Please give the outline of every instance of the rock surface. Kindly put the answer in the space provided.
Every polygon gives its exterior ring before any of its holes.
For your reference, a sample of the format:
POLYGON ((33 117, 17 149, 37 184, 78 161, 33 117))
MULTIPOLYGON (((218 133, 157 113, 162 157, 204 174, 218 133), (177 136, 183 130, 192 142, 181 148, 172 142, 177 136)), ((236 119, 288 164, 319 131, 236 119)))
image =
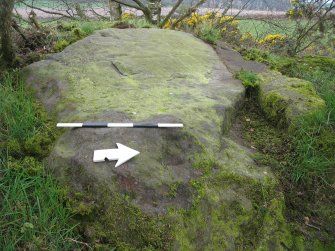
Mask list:
POLYGON ((283 216, 284 205, 282 195, 277 188, 277 181, 266 167, 257 166, 245 149, 224 136, 229 129, 234 113, 244 99, 244 87, 235 79, 210 46, 188 34, 175 31, 148 29, 131 29, 123 30, 109 29, 100 31, 70 46, 60 53, 51 56, 47 59, 33 64, 24 69, 27 83, 35 89, 38 96, 50 113, 54 113, 61 122, 107 121, 112 122, 182 122, 186 126, 182 129, 88 129, 64 130, 46 163, 68 188, 72 206, 81 224, 81 229, 90 244, 96 248, 116 247, 121 250, 231 250, 242 249, 279 250, 291 247, 291 236, 283 216), (115 143, 121 143, 142 153, 117 169, 112 162, 92 163, 93 149, 115 148, 115 143))
POLYGON ((268 68, 265 64, 253 61, 244 60, 240 53, 239 53, 231 48, 228 44, 222 41, 220 41, 215 47, 216 50, 220 58, 225 64, 230 71, 234 74, 243 69, 249 71, 251 71, 255 73, 260 73, 264 72, 268 70, 268 68))
POLYGON ((318 96, 311 82, 295 78, 290 78, 285 76, 278 72, 272 71, 267 71, 260 74, 261 82, 259 88, 259 102, 262 109, 269 119, 278 125, 284 127, 289 127, 295 120, 295 119, 308 113, 311 113, 322 109, 326 106, 324 100, 318 96))
POLYGON ((256 74, 259 74, 260 82, 258 88, 258 99, 262 110, 270 121, 281 128, 290 127, 295 120, 301 116, 311 113, 324 108, 325 104, 324 100, 320 97, 317 94, 312 83, 308 81, 296 78, 292 78, 285 76, 278 72, 269 70, 269 69, 265 64, 253 61, 244 60, 240 54, 224 42, 220 42, 215 48, 220 58, 227 66, 230 71, 235 74, 241 70, 251 71, 256 74))

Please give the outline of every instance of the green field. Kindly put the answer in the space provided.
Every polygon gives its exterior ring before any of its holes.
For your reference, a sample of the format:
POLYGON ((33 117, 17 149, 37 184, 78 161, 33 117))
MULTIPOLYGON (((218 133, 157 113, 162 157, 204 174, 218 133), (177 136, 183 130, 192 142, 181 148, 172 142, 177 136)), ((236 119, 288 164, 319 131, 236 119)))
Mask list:
POLYGON ((274 34, 291 35, 294 30, 295 26, 295 22, 291 21, 287 19, 281 19, 264 21, 255 19, 244 19, 240 20, 239 21, 239 28, 242 33, 250 32, 254 37, 260 39, 264 37, 269 34, 274 34))

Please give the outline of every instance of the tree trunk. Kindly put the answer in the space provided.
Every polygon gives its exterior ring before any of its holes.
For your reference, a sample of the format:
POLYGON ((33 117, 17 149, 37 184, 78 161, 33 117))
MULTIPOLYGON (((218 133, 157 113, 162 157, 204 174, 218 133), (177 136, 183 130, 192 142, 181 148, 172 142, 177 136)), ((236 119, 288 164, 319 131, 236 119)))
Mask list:
POLYGON ((114 21, 121 20, 122 14, 122 9, 120 4, 115 2, 111 0, 109 0, 109 7, 110 17, 111 21, 114 21))
POLYGON ((76 14, 82 19, 86 19, 86 15, 82 8, 81 7, 79 3, 76 3, 75 6, 76 14))
POLYGON ((148 8, 150 11, 151 15, 151 19, 155 25, 160 23, 161 11, 161 0, 149 0, 148 3, 148 8))
POLYGON ((28 16, 29 20, 33 26, 36 26, 34 27, 38 30, 40 30, 41 27, 40 26, 37 20, 37 16, 35 12, 32 10, 31 11, 28 16))
POLYGON ((2 58, 6 66, 13 66, 15 58, 15 52, 12 37, 12 13, 14 6, 14 0, 0 0, 0 26, 1 46, 1 50, 2 58))

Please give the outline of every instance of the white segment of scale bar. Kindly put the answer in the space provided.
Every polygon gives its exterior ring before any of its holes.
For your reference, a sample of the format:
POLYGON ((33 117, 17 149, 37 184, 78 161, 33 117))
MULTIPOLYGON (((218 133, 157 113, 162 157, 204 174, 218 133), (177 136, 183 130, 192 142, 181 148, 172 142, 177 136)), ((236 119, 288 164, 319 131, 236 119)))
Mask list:
POLYGON ((83 125, 83 123, 57 123, 57 127, 82 127, 83 125))
POLYGON ((158 123, 158 127, 160 127, 172 128, 179 127, 177 128, 182 127, 183 127, 183 124, 169 123, 158 123))
POLYGON ((109 123, 108 122, 107 127, 113 128, 114 127, 127 127, 125 128, 133 127, 133 123, 109 123))

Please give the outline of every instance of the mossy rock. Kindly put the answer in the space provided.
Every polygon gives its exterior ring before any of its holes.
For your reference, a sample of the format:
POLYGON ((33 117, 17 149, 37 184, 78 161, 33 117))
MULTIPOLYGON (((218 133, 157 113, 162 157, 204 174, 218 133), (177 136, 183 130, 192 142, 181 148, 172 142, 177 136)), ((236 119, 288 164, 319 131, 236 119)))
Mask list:
POLYGON ((258 89, 259 102, 262 109, 270 121, 272 121, 280 127, 290 127, 298 117, 312 113, 325 108, 325 103, 323 99, 318 96, 313 86, 313 84, 305 80, 287 77, 276 71, 268 71, 259 75, 261 80, 258 89))
POLYGON ((279 250, 292 247, 290 233, 283 216, 284 201, 275 178, 266 167, 257 166, 246 150, 225 136, 231 125, 236 110, 241 105, 244 98, 244 88, 232 75, 222 63, 212 48, 189 34, 176 31, 149 29, 108 29, 100 31, 66 48, 63 52, 51 56, 46 60, 35 63, 24 69, 27 83, 35 88, 36 93, 50 113, 55 114, 61 122, 95 121, 132 122, 182 122, 186 126, 182 129, 149 129, 113 128, 65 130, 55 145, 51 154, 45 161, 47 167, 53 170, 61 182, 68 188, 71 207, 80 223, 80 229, 91 246, 100 250, 110 250, 112 246, 120 250, 197 250, 272 249, 279 250), (116 169, 113 162, 92 163, 93 151, 98 149, 115 148, 118 141, 142 153, 116 169))

